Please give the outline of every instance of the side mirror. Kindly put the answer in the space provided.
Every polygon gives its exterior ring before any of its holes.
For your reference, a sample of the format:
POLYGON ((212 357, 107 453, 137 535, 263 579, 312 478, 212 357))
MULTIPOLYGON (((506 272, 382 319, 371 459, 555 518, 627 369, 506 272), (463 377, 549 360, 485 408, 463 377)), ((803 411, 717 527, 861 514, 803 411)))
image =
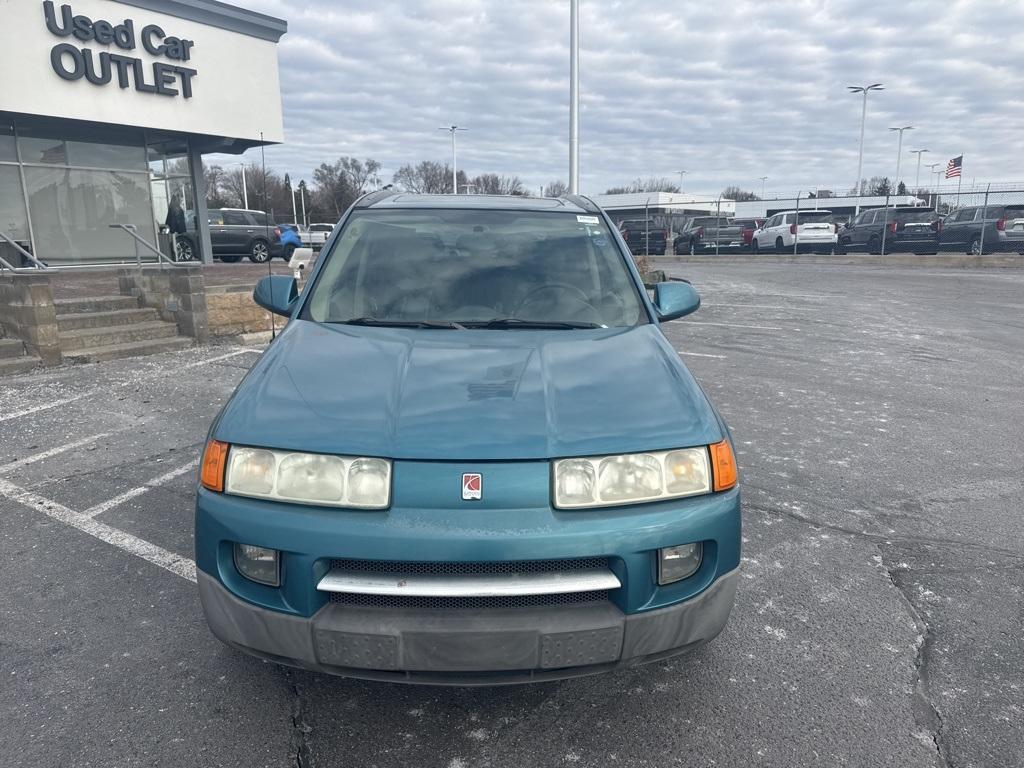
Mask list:
POLYGON ((688 315, 696 311, 700 305, 700 297, 692 285, 687 282, 663 282, 655 285, 654 289, 655 295, 653 302, 660 322, 667 322, 688 315))
POLYGON ((298 288, 296 280, 292 277, 277 275, 261 278, 254 289, 253 298, 258 305, 276 314, 284 316, 290 316, 294 303, 298 297, 298 288))

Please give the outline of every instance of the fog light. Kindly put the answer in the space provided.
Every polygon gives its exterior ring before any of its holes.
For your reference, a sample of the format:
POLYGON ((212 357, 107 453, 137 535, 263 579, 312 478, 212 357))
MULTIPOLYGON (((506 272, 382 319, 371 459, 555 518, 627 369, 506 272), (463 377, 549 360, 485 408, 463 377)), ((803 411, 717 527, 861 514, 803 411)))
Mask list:
POLYGON ((279 564, 279 554, 278 550, 238 543, 234 544, 234 560, 237 570, 246 578, 258 583, 275 587, 280 585, 279 564))
POLYGON ((665 548, 658 551, 658 585, 665 585, 685 579, 694 574, 698 569, 702 561, 702 542, 665 548))

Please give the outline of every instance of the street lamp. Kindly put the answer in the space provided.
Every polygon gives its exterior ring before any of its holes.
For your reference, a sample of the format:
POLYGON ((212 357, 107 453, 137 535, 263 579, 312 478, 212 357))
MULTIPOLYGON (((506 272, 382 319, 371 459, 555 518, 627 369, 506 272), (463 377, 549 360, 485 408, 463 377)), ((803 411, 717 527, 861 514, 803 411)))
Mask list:
POLYGON ((934 169, 941 167, 942 163, 937 162, 936 163, 926 164, 926 166, 929 170, 931 174, 937 175, 941 172, 934 169))
POLYGON ((456 164, 457 160, 456 143, 456 132, 469 130, 466 128, 452 125, 450 126, 438 128, 438 130, 443 130, 451 132, 452 154, 452 169, 453 193, 458 195, 457 174, 456 164))
POLYGON ((861 183, 865 125, 866 119, 867 97, 869 92, 873 90, 884 90, 883 84, 876 83, 865 86, 847 86, 849 92, 854 93, 859 93, 863 95, 862 115, 859 151, 858 169, 855 187, 858 200, 855 209, 855 214, 859 214, 859 200, 861 192, 861 183))
POLYGON ((570 0, 570 125, 569 148, 570 152, 569 165, 569 193, 574 194, 579 194, 579 32, 580 28, 579 13, 579 0, 570 0))
POLYGON ((683 178, 687 171, 685 170, 680 170, 676 172, 679 176, 679 190, 681 194, 683 190, 683 178))
POLYGON ((247 191, 246 176, 245 170, 246 166, 244 162, 238 162, 232 164, 241 166, 242 181, 243 201, 244 208, 248 210, 249 208, 247 191))
POLYGON ((766 181, 769 177, 767 176, 759 177, 762 182, 762 194, 761 199, 763 200, 765 199, 766 181))
POLYGON ((923 154, 930 151, 927 149, 921 149, 917 150, 911 150, 910 154, 917 154, 917 168, 915 178, 915 190, 919 188, 919 177, 921 165, 921 159, 923 154))
POLYGON ((900 181, 900 170, 902 155, 902 142, 903 132, 907 130, 913 130, 914 126, 908 125, 907 126, 897 127, 890 127, 889 131, 897 131, 899 135, 897 158, 897 164, 895 182, 897 189, 900 181))

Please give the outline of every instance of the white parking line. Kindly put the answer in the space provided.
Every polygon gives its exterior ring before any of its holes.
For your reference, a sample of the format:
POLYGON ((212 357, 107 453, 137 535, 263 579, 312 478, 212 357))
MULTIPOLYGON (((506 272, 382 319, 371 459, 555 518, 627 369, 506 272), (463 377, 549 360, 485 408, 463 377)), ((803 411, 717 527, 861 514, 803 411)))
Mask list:
POLYGON ((101 433, 83 439, 52 448, 48 450, 19 459, 8 463, 0 467, 0 474, 7 473, 20 468, 93 443, 100 439, 106 437, 111 433, 101 433))
POLYGON ((677 350, 678 354, 683 355, 694 356, 707 358, 724 359, 728 358, 724 355, 720 355, 701 353, 681 351, 677 350))
POLYGON ((0 415, 0 422, 6 421, 69 404, 95 394, 101 390, 93 390, 75 396, 27 408, 20 411, 16 411, 11 413, 0 415))
MULTIPOLYGON (((7 414, 0 415, 0 422, 6 421, 66 405, 97 394, 109 394, 110 387, 94 389, 71 397, 34 406, 7 414)), ((248 353, 262 354, 262 350, 256 349, 241 349, 223 355, 180 366, 179 370, 188 369, 207 365, 248 353)), ((139 381, 166 376, 167 370, 158 370, 134 379, 130 379, 114 386, 135 386, 139 381)))
POLYGON ((702 304, 702 308, 729 307, 736 307, 756 309, 763 309, 795 311, 818 311, 819 307, 794 307, 732 303, 716 302, 712 304, 702 304))
POLYGON ((174 553, 135 536, 93 519, 51 500, 0 479, 0 495, 34 509, 60 522, 78 529, 100 540, 160 567, 188 581, 196 583, 196 568, 193 560, 174 553))
POLYGON ((768 326, 746 325, 714 322, 694 321, 690 320, 686 324, 691 325, 696 325, 719 326, 746 329, 771 330, 778 331, 783 329, 780 327, 768 326))
POLYGON ((87 518, 93 518, 131 499, 141 495, 152 489, 160 486, 198 467, 199 459, 195 458, 186 464, 148 481, 144 484, 124 492, 106 501, 89 508, 80 514, 87 518))

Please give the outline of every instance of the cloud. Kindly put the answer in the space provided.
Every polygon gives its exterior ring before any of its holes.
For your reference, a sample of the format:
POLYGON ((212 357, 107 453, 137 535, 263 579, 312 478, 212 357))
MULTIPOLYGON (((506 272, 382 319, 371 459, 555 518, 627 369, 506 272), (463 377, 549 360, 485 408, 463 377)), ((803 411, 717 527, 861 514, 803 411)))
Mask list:
MULTIPOLYGON (((928 163, 964 153, 965 181, 1024 179, 1024 101, 1019 94, 1024 61, 1024 4, 970 0, 892 2, 885 0, 725 0, 709 3, 582 0, 581 188, 592 194, 639 176, 669 176, 686 169, 686 190, 712 195, 731 184, 757 190, 760 176, 769 175, 768 188, 789 193, 818 187, 848 189, 856 174, 861 102, 844 86, 882 81, 887 90, 870 96, 865 145, 864 176, 895 174, 896 140, 888 125, 915 124, 904 140, 903 179, 914 183, 914 148, 929 148, 928 163)), ((310 178, 315 165, 345 154, 379 159, 389 175, 403 163, 450 157, 448 134, 436 129, 454 123, 470 128, 459 137, 459 166, 471 173, 519 174, 532 189, 568 175, 568 0, 360 0, 332 1, 241 0, 249 8, 286 19, 290 27, 279 48, 287 143, 267 150, 268 163, 299 178, 310 178)))

